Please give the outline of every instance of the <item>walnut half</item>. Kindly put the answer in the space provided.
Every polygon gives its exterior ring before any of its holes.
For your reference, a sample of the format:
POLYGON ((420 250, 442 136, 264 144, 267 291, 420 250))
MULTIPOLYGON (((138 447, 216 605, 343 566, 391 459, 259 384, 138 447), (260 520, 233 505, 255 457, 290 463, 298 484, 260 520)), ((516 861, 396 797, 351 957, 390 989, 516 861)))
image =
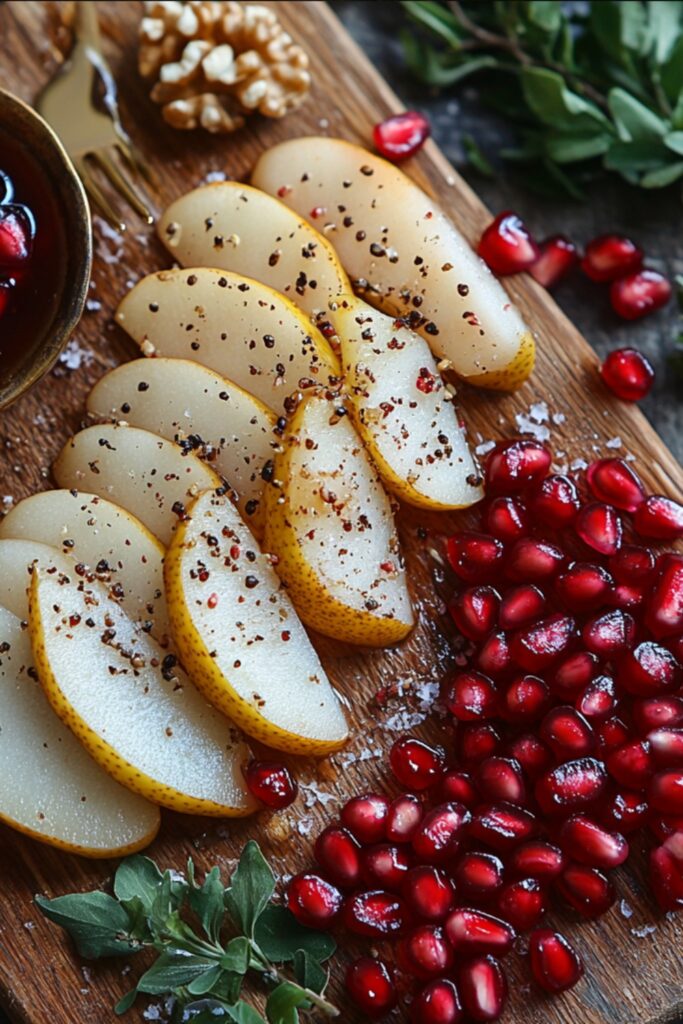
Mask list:
POLYGON ((144 78, 154 82, 151 99, 161 105, 163 118, 175 128, 190 129, 200 127, 214 133, 231 132, 241 127, 249 113, 258 112, 268 117, 280 118, 304 101, 310 87, 309 60, 304 50, 292 40, 270 9, 260 5, 239 3, 234 0, 147 0, 140 28, 139 69, 144 78))

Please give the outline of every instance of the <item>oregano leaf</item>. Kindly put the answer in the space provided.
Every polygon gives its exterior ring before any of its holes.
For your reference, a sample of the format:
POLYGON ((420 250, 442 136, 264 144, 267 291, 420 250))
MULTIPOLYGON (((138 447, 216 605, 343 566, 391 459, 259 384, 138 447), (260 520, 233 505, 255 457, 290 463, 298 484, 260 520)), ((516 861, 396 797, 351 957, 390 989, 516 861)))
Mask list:
POLYGON ((141 949, 139 942, 129 934, 129 918, 124 908, 109 894, 99 891, 89 893, 64 895, 51 900, 40 896, 35 896, 35 903, 44 915, 65 929, 73 940, 80 955, 87 959, 94 959, 110 956, 127 956, 141 949))
POLYGON ((156 864, 149 858, 139 855, 134 855, 123 860, 120 864, 114 877, 114 892, 117 899, 123 902, 138 898, 146 910, 150 909, 162 882, 163 877, 156 864))
POLYGON ((197 978, 216 966, 215 960, 176 950, 172 950, 160 954, 157 960, 142 976, 137 983, 138 991, 153 995, 163 995, 190 984, 197 978))
POLYGON ((196 914, 208 939, 216 944, 219 940, 225 911, 224 900, 224 889, 219 868, 215 867, 206 875, 202 887, 191 886, 188 890, 188 902, 196 914))
POLYGON ((258 947, 270 961, 277 963, 291 961, 298 950, 304 950, 312 957, 319 962, 325 961, 335 952, 336 944, 332 936, 327 933, 307 928, 299 923, 286 907, 270 904, 262 914, 256 926, 254 937, 258 947))
POLYGON ((120 999, 114 1008, 114 1013, 117 1015, 121 1015, 127 1012, 134 1004, 138 994, 138 990, 136 986, 120 999))
POLYGON ((237 916, 245 935, 252 938, 256 923, 271 899, 275 889, 275 878, 257 843, 252 840, 246 844, 237 867, 233 873, 229 890, 227 890, 229 905, 237 916))
POLYGON ((323 993, 328 981, 328 973, 317 960, 304 950, 296 950, 293 960, 293 972, 299 984, 308 989, 319 994, 323 993))
POLYGON ((295 1024, 299 1021, 298 1008, 307 1002, 306 997, 301 988, 288 982, 283 982, 274 989, 269 996, 266 1005, 266 1014, 269 1024, 295 1024))

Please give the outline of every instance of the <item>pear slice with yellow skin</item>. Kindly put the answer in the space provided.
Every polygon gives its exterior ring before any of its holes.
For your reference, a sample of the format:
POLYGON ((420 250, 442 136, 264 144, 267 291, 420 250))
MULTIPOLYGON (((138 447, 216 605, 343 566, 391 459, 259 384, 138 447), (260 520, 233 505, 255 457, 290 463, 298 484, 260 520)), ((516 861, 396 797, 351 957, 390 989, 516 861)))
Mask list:
POLYGON ((167 546, 174 528, 185 508, 201 490, 224 487, 222 479, 205 463, 190 452, 183 452, 179 446, 149 431, 123 425, 102 424, 86 428, 75 435, 67 442, 53 466, 53 473, 61 487, 86 490, 106 498, 134 514, 163 545, 167 546))
POLYGON ((339 363, 328 343, 305 315, 287 298, 263 284, 246 276, 214 269, 210 266, 198 266, 187 270, 179 269, 159 272, 142 278, 120 303, 115 319, 141 347, 143 354, 188 359, 203 364, 249 393, 280 415, 292 394, 319 386, 338 387, 339 363))
POLYGON ((400 641, 411 631, 414 621, 391 503, 350 419, 323 398, 311 395, 302 402, 290 421, 282 452, 275 457, 273 481, 265 490, 266 522, 264 549, 277 557, 277 572, 285 584, 300 617, 310 627, 339 640, 371 646, 382 646, 400 641))
POLYGON ((197 498, 173 536, 164 565, 167 593, 174 639, 190 677, 207 699, 231 718, 248 734, 272 747, 297 754, 325 755, 340 748, 348 739, 348 729, 340 703, 281 581, 229 499, 207 492, 197 498))
POLYGON ((433 199, 424 192, 398 167, 355 145, 339 139, 306 137, 284 141, 261 154, 252 175, 253 184, 281 200, 323 233, 336 252, 359 295, 395 316, 406 316, 411 327, 423 335, 438 358, 449 360, 455 372, 481 386, 505 390, 517 388, 531 373, 534 363, 534 338, 504 289, 433 199))
POLYGON ((206 703, 174 659, 129 618, 98 581, 78 574, 58 556, 50 567, 42 564, 33 571, 29 596, 29 625, 34 661, 42 687, 54 711, 100 765, 121 784, 153 802, 181 812, 213 816, 245 816, 256 809, 241 772, 251 753, 232 723, 206 703))
POLYGON ((157 807, 125 789, 94 763, 83 747, 52 711, 36 678, 28 632, 10 611, 0 606, 0 820, 22 833, 59 849, 91 858, 121 857, 142 849, 154 839, 161 823, 157 807))
POLYGON ((28 596, 34 564, 53 564, 55 559, 61 558, 64 565, 75 564, 50 545, 28 539, 1 539, 0 544, 0 605, 24 622, 28 620, 28 596))

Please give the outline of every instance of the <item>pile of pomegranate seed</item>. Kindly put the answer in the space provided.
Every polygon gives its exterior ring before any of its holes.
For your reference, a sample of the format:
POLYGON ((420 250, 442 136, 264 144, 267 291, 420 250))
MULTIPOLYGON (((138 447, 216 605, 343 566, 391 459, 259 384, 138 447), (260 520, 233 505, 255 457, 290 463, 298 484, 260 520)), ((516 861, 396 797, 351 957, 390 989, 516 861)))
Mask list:
POLYGON ((382 157, 393 162, 399 162, 415 154, 424 144, 432 131, 428 120, 424 115, 416 111, 408 111, 399 115, 393 116, 382 122, 375 125, 373 132, 373 139, 375 147, 382 157))
POLYGON ((582 978, 583 964, 565 936, 543 923, 553 899, 587 920, 603 915, 617 898, 610 873, 626 861, 634 832, 647 827, 655 844, 650 859, 651 888, 663 911, 683 909, 683 556, 649 547, 647 541, 683 537, 683 505, 661 495, 648 496, 640 479, 624 459, 608 458, 592 463, 583 480, 551 473, 551 452, 535 441, 517 440, 497 445, 485 463, 488 500, 481 507, 479 529, 449 537, 445 553, 459 583, 450 608, 458 629, 470 643, 469 662, 444 681, 441 697, 453 735, 452 754, 409 735, 395 741, 388 761, 400 794, 365 793, 349 801, 315 843, 316 868, 292 879, 287 903, 299 921, 317 928, 339 927, 384 946, 350 965, 346 983, 349 998, 370 1018, 382 1016, 399 1002, 409 1004, 413 1024, 453 1024, 464 1019, 494 1021, 502 1014, 508 991, 503 961, 520 933, 528 933, 525 955, 535 984, 548 993, 561 993, 582 978))

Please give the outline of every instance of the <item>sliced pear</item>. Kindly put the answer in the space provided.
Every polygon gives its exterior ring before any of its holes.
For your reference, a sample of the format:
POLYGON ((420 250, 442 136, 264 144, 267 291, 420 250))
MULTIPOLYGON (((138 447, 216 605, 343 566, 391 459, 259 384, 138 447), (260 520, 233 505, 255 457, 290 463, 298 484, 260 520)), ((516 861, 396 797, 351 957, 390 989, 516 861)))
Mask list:
POLYGON ((269 746, 299 754, 324 755, 340 748, 349 736, 344 714, 317 655, 268 556, 263 554, 229 499, 207 492, 197 499, 175 533, 165 560, 165 577, 174 638, 192 680, 210 702, 236 721, 246 732, 269 746))
POLYGON ((175 260, 187 267, 208 266, 234 272, 264 282, 285 295, 314 318, 322 311, 326 313, 329 298, 350 291, 348 278, 335 251, 306 222, 306 215, 296 216, 285 205, 256 189, 237 182, 220 182, 195 189, 174 202, 165 211, 158 224, 158 235, 175 260))
MULTIPOLYGON (((199 266, 189 270, 170 270, 146 276, 131 290, 118 307, 116 320, 142 348, 144 354, 190 359, 199 362, 232 381, 279 414, 291 393, 319 384, 325 386, 337 383, 339 364, 331 348, 320 333, 292 302, 268 287, 247 277, 199 266)), ((251 237, 245 244, 252 245, 251 237)))
POLYGON ((53 713, 36 678, 28 632, 11 612, 0 606, 0 820, 21 832, 55 847, 92 858, 123 856, 141 849, 153 840, 159 828, 160 816, 157 807, 125 789, 97 766, 72 734, 53 713))
MULTIPOLYGON (((54 547, 33 540, 1 539, 0 544, 0 605, 24 622, 28 620, 28 595, 34 563, 50 565, 57 558, 63 558, 54 547)), ((68 566, 69 560, 64 558, 64 564, 68 566)))
POLYGON ((338 139, 307 137, 282 142, 260 156, 252 176, 253 184, 281 200, 323 232, 335 248, 355 287, 365 299, 395 315, 407 316, 438 357, 448 359, 457 373, 476 384, 495 389, 511 389, 521 385, 534 367, 534 344, 532 335, 501 285, 434 201, 394 165, 357 146, 338 139))
MULTIPOLYGON (((87 565, 103 580, 115 587, 115 593, 125 611, 135 620, 150 622, 153 635, 163 643, 169 632, 163 581, 163 547, 157 539, 139 520, 124 509, 97 495, 63 489, 39 492, 17 503, 0 523, 0 539, 16 539, 20 547, 0 543, 0 578, 11 572, 9 561, 19 559, 19 576, 22 576, 21 559, 25 567, 34 560, 29 547, 22 549, 21 542, 38 542, 49 545, 87 565)), ((28 588, 31 575, 23 568, 23 581, 28 588)))
POLYGON ((250 752, 231 723, 206 703, 171 656, 133 622, 95 579, 80 577, 57 559, 53 566, 33 569, 29 599, 29 626, 36 670, 51 706, 93 757, 116 781, 154 802, 181 812, 218 816, 243 816, 256 809, 241 772, 250 752))
POLYGON ((53 473, 61 487, 87 490, 113 501, 133 514, 166 546, 177 522, 187 504, 202 490, 223 487, 223 482, 217 474, 191 452, 183 452, 179 446, 146 430, 122 425, 104 424, 83 429, 68 441, 53 466, 53 473))
POLYGON ((311 395, 301 403, 291 421, 283 452, 275 457, 273 484, 265 488, 266 526, 264 549, 278 557, 277 568, 303 621, 320 632, 340 640, 379 647, 402 640, 415 624, 391 505, 349 417, 340 415, 325 399, 311 395))
POLYGON ((445 387, 434 359, 425 341, 409 329, 350 295, 340 300, 334 317, 341 343, 341 357, 356 424, 386 485, 404 500, 419 506, 435 509, 449 509, 468 506, 481 499, 483 494, 478 473, 449 391, 445 387))

